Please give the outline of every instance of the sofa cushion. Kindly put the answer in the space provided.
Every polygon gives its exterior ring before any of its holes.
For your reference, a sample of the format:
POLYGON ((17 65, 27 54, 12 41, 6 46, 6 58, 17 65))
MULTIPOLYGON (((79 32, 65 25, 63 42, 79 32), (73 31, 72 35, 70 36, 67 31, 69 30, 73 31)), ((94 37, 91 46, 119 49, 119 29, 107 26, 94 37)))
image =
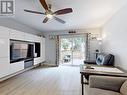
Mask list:
POLYGON ((105 60, 106 54, 102 53, 100 54, 99 54, 96 60, 97 65, 103 65, 103 64, 105 60))
POLYGON ((120 92, 122 95, 127 95, 127 81, 125 81, 121 87, 120 92))
POLYGON ((123 95, 121 94, 120 93, 108 90, 104 90, 95 88, 90 88, 88 92, 88 95, 123 95))
POLYGON ((99 53, 99 54, 96 60, 97 65, 106 65, 113 66, 114 60, 114 55, 105 53, 99 53))
POLYGON ((90 81, 89 79, 90 83, 90 87, 93 88, 97 88, 107 90, 111 90, 116 92, 120 92, 120 89, 122 85, 126 80, 126 78, 118 77, 114 77, 100 76, 90 76, 90 81))

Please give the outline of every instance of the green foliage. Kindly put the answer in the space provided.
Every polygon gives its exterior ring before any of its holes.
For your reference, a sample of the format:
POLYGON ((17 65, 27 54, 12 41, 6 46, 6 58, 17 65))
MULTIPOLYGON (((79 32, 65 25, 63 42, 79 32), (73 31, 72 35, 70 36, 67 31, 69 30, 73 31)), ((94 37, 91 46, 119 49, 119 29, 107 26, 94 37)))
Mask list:
POLYGON ((80 50, 81 48, 81 44, 84 43, 84 38, 82 37, 76 37, 72 39, 62 39, 61 42, 61 48, 65 50, 71 49, 73 47, 73 49, 76 50, 80 50), (72 45, 72 40, 73 42, 73 46, 72 45))
POLYGON ((81 45, 84 41, 85 40, 81 37, 76 37, 78 38, 74 38, 73 43, 74 41, 74 46, 73 44, 74 50, 80 50, 81 49, 81 45))
POLYGON ((70 44, 71 44, 69 40, 67 39, 62 39, 61 43, 61 47, 65 50, 69 49, 70 44))

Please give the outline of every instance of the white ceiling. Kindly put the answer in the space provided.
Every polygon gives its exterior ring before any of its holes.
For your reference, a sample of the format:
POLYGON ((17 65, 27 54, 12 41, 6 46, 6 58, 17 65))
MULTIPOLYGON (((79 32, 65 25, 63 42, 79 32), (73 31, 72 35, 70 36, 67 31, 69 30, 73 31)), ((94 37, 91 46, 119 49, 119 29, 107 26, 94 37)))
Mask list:
POLYGON ((49 4, 52 4, 52 10, 54 11, 68 7, 73 8, 73 13, 68 14, 60 16, 56 16, 66 21, 66 24, 62 24, 58 22, 53 19, 47 22, 49 23, 43 24, 42 22, 44 18, 44 15, 33 14, 24 12, 23 10, 26 9, 34 10, 38 11, 45 12, 43 8, 40 4, 39 0, 15 0, 15 7, 16 5, 15 11, 15 15, 14 19, 24 24, 29 25, 29 26, 39 30, 43 32, 51 31, 55 31, 73 29, 78 29, 93 28, 100 27, 116 12, 125 4, 127 0, 47 0, 45 1, 49 4))

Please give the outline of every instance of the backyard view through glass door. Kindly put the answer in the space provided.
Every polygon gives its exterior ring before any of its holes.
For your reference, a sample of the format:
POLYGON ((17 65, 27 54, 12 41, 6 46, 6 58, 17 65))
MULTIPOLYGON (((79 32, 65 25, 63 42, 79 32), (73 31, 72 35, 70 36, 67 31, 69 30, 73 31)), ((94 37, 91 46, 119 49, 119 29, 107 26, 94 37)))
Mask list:
POLYGON ((85 40, 84 36, 75 36, 73 37, 61 37, 60 42, 60 64, 63 65, 78 65, 83 64, 83 62, 85 59, 85 40))

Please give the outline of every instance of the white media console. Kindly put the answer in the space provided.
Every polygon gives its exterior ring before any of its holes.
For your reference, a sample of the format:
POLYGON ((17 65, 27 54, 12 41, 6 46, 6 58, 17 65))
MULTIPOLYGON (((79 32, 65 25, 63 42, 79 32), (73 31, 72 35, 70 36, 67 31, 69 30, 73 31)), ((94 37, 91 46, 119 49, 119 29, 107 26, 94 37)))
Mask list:
POLYGON ((2 78, 20 71, 24 70, 24 60, 22 61, 16 62, 12 64, 10 64, 10 39, 24 41, 41 43, 40 44, 41 49, 40 53, 40 57, 34 58, 34 60, 33 64, 36 65, 45 61, 45 38, 37 36, 32 34, 26 33, 16 30, 1 26, 0 27, 0 78, 2 78))

